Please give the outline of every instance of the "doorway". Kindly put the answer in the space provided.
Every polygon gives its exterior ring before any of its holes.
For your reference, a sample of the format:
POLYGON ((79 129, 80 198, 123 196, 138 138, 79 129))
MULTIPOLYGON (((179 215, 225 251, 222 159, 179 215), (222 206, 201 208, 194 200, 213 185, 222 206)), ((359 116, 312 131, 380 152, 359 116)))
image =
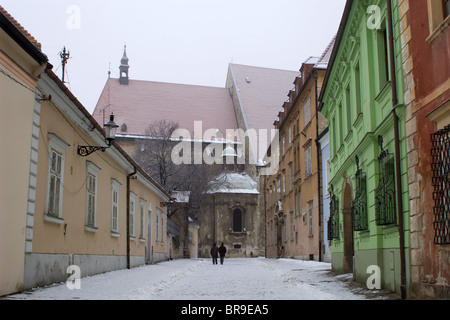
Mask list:
POLYGON ((343 272, 346 273, 353 273, 354 248, 353 220, 352 209, 352 188, 349 183, 345 183, 343 191, 343 205, 342 209, 343 219, 343 272))

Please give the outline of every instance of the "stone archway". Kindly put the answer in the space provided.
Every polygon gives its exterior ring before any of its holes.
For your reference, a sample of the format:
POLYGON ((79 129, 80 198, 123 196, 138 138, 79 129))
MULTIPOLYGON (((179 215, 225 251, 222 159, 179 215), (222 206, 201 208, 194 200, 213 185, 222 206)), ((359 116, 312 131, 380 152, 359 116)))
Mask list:
POLYGON ((343 226, 342 224, 343 232, 343 273, 353 273, 354 244, 353 224, 352 205, 352 187, 349 182, 345 182, 344 185, 342 195, 342 206, 343 226))

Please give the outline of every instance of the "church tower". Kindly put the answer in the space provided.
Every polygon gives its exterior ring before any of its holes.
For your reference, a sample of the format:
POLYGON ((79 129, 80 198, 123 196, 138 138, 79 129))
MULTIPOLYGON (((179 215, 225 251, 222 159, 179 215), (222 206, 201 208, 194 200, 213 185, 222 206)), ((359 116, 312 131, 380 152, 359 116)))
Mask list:
POLYGON ((129 60, 126 53, 126 44, 124 47, 124 51, 123 56, 121 60, 121 64, 119 68, 120 72, 120 76, 119 81, 121 85, 128 85, 129 81, 128 70, 129 72, 129 67, 128 62, 129 60))

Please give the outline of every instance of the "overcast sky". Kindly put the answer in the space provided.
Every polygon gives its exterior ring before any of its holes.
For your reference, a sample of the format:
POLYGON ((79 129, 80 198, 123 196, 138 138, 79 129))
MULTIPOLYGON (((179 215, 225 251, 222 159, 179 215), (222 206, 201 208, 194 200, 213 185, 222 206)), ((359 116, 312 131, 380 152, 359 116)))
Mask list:
POLYGON ((42 44, 42 50, 48 56, 56 74, 61 77, 61 65, 59 53, 65 45, 72 55, 68 63, 66 77, 67 85, 78 99, 92 113, 107 79, 110 64, 112 77, 119 77, 118 66, 126 43, 130 66, 129 77, 133 79, 224 87, 229 63, 241 64, 289 70, 298 70, 302 62, 311 56, 320 56, 336 33, 342 16, 346 0, 69 0, 0 0, 0 4, 26 29, 42 44))

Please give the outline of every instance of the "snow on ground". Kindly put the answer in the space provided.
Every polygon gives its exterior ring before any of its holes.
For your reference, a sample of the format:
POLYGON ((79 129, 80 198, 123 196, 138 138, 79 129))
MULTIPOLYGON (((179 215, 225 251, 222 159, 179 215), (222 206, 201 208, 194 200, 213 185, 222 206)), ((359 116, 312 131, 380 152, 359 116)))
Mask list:
POLYGON ((371 291, 351 281, 351 275, 344 275, 336 276, 331 273, 331 267, 329 263, 284 259, 226 259, 224 265, 213 265, 210 259, 175 260, 134 268, 130 270, 121 270, 93 276, 81 278, 81 289, 70 290, 65 283, 57 284, 44 288, 38 288, 18 294, 7 296, 6 299, 57 300, 69 300, 73 299, 92 300, 273 300, 334 300, 389 299, 389 295, 379 291, 371 291))

